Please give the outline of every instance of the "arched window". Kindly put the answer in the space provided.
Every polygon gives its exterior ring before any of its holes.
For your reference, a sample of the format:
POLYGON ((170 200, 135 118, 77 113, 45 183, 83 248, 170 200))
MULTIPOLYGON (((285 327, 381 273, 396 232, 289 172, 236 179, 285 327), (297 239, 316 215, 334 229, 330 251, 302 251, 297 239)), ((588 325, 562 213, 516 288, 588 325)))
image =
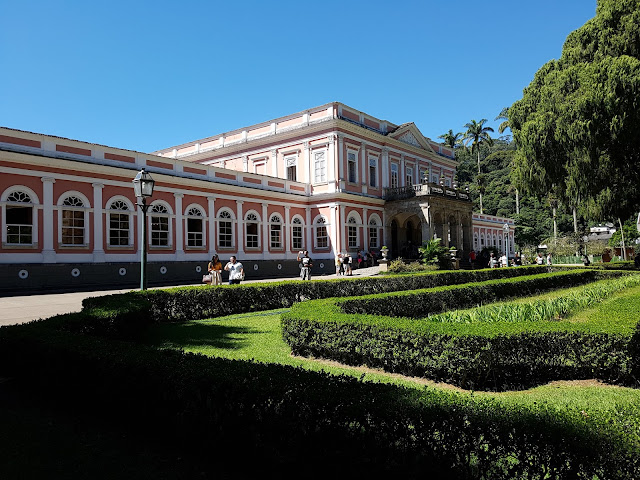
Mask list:
POLYGON ((217 221, 218 227, 218 242, 220 248, 232 248, 234 244, 233 243, 233 217, 231 213, 227 210, 223 210, 219 212, 217 221))
POLYGON ((204 215, 201 209, 197 207, 191 207, 186 212, 187 238, 187 247, 204 247, 204 215))
POLYGON ((85 226, 87 222, 85 205, 83 200, 77 196, 71 195, 65 198, 62 203, 61 216, 61 228, 60 241, 62 245, 83 245, 86 243, 85 238, 85 226))
POLYGON ((292 248, 295 250, 300 250, 304 248, 303 237, 303 223, 300 217, 294 217, 292 223, 292 248))
POLYGON ((271 216, 269 230, 270 228, 270 244, 271 248, 276 249, 281 249, 283 245, 282 244, 282 221, 279 216, 275 214, 271 216))
POLYGON ((477 250, 478 248, 478 234, 476 233, 474 233, 474 250, 477 250))
POLYGON ((34 242, 34 208, 32 199, 30 195, 23 191, 14 191, 8 195, 6 199, 5 224, 6 243, 10 245, 32 245, 34 242))
POLYGON ((127 203, 122 200, 115 200, 110 204, 109 213, 109 246, 129 246, 132 244, 131 239, 131 211, 127 203))
POLYGON ((378 224, 376 219, 370 219, 369 224, 369 248, 377 248, 379 247, 378 242, 378 224))
POLYGON ((326 219, 323 217, 319 217, 315 223, 315 231, 316 247, 322 249, 328 248, 328 236, 326 224, 326 219))
POLYGON ((350 217, 347 222, 347 228, 348 246, 350 249, 354 249, 358 248, 358 231, 357 222, 354 217, 350 217))
POLYGON ((260 239, 259 230, 259 218, 257 214, 253 212, 251 212, 246 215, 245 222, 246 240, 246 244, 247 248, 251 248, 258 249, 260 245, 259 244, 259 237, 260 239))
POLYGON ((151 241, 150 245, 156 247, 165 247, 170 246, 170 213, 167 207, 161 203, 153 203, 149 210, 150 223, 151 241))

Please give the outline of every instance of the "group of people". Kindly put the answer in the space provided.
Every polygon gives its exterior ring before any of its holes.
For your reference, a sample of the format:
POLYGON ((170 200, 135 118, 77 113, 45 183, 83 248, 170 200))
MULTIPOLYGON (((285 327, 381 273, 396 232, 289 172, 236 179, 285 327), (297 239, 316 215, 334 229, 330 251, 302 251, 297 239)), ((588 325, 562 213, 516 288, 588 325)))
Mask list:
MULTIPOLYGON (((222 273, 223 267, 218 255, 216 253, 212 258, 208 265, 209 278, 202 279, 204 282, 213 285, 222 285, 222 273)), ((229 262, 224 266, 224 270, 229 272, 229 285, 238 284, 244 279, 244 269, 242 263, 238 262, 236 256, 231 256, 229 262)))
POLYGON ((376 263, 376 255, 374 251, 368 252, 364 250, 359 250, 356 255, 355 259, 348 253, 339 253, 335 259, 336 275, 345 275, 349 276, 352 275, 353 267, 358 268, 373 267, 376 263))

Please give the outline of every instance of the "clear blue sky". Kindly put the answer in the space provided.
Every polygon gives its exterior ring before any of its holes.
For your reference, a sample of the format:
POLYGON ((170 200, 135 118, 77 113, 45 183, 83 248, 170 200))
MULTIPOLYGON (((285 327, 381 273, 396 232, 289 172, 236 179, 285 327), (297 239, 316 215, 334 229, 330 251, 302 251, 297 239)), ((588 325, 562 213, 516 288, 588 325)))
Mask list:
POLYGON ((429 0, 417 1, 184 1, 58 1, 0 0, 0 125, 147 152, 239 128, 336 100, 393 123, 415 122, 423 133, 434 140, 449 129, 460 132, 469 120, 485 118, 497 130, 495 119, 501 109, 519 99, 538 68, 551 59, 559 57, 566 36, 595 15, 596 0, 539 0, 535 2, 498 0, 489 2, 429 0))

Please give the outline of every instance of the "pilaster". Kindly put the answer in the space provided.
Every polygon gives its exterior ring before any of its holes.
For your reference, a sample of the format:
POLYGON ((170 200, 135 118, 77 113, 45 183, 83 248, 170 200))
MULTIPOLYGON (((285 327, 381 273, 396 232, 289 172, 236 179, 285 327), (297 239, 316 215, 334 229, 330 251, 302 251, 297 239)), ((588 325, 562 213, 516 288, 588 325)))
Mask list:
POLYGON ((94 262, 101 263, 105 261, 104 243, 103 224, 103 199, 102 192, 104 185, 100 183, 92 183, 93 191, 93 259, 94 262))
POLYGON ((237 220, 236 224, 237 234, 237 256, 244 256, 244 225, 243 205, 244 201, 236 200, 236 216, 237 220))
POLYGON ((176 241, 176 255, 177 259, 183 258, 185 253, 184 249, 183 218, 183 200, 184 195, 180 193, 174 193, 175 205, 175 219, 176 241))
MULTIPOLYGON (((43 183, 43 225, 42 240, 43 248, 42 253, 44 263, 56 263, 56 253, 53 247, 54 232, 53 217, 53 184, 55 183, 55 179, 51 177, 42 177, 41 180, 43 183)), ((35 223, 37 226, 37 219, 35 219, 35 223)))
POLYGON ((212 257, 215 252, 215 247, 216 243, 215 238, 216 238, 215 234, 216 232, 215 197, 209 196, 207 199, 207 203, 209 220, 208 224, 209 246, 209 256, 212 257))

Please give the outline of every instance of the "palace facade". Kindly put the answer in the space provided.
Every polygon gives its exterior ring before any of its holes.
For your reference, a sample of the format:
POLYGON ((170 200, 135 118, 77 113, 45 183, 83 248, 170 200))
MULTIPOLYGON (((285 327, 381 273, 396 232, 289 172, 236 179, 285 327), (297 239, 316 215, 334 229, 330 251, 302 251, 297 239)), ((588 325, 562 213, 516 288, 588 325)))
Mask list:
POLYGON ((510 250, 513 254, 513 221, 472 213, 469 194, 454 183, 456 164, 452 150, 423 136, 413 122, 397 125, 356 110, 341 103, 335 102, 259 124, 150 153, 144 153, 24 131, 0 127, 0 220, 3 234, 0 249, 0 290, 26 291, 43 288, 71 288, 110 285, 134 286, 139 278, 141 216, 132 187, 132 180, 143 167, 157 182, 147 215, 149 284, 196 283, 214 252, 224 259, 234 254, 243 262, 248 278, 288 276, 298 273, 297 252, 308 249, 317 273, 332 273, 336 253, 377 250, 386 244, 394 255, 407 254, 425 239, 436 237, 466 252, 486 246, 502 247, 504 222, 510 226, 510 250))

